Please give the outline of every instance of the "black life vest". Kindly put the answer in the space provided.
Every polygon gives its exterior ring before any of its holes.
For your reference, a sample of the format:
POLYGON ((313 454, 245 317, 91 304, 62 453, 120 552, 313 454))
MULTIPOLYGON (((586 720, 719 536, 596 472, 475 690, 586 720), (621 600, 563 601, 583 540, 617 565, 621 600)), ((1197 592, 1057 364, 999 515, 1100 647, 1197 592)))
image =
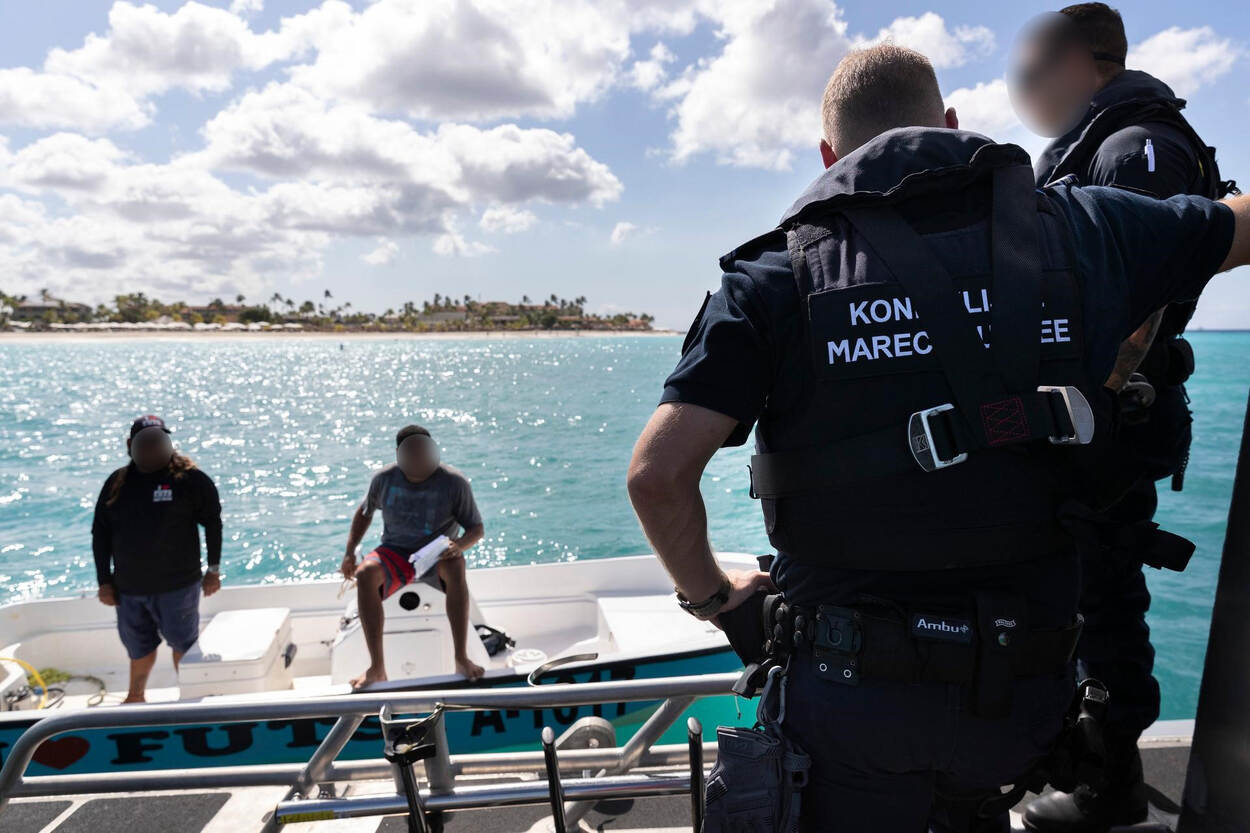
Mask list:
POLYGON ((1079 407, 1070 411, 1065 397, 1094 399, 1102 388, 1085 377, 1080 296, 1067 229, 1034 184, 1026 152, 961 131, 907 128, 885 133, 830 168, 787 213, 773 241, 785 233, 802 310, 808 359, 799 364, 804 378, 787 380, 803 391, 799 408, 766 408, 756 428, 757 453, 752 459, 752 488, 763 504, 767 531, 774 546, 788 556, 850 569, 927 570, 1021 561, 1055 553, 1072 545, 1057 516, 1073 488, 1067 459, 1074 450, 1050 443, 1090 432, 1079 407), (896 209, 916 197, 962 204, 969 188, 992 194, 990 216, 954 230, 919 236, 896 209))
MULTIPOLYGON (((1208 146, 1184 117, 1185 100, 1176 97, 1167 85, 1144 72, 1127 69, 1095 95, 1089 112, 1078 126, 1046 148, 1039 157, 1036 168, 1036 178, 1038 186, 1053 183, 1067 176, 1075 176, 1079 184, 1092 185, 1089 169, 1103 142, 1122 129, 1145 124, 1160 124, 1172 127, 1185 138, 1199 167, 1191 194, 1218 200, 1236 191, 1236 182, 1222 180, 1214 147, 1208 146)), ((1196 300, 1169 304, 1155 338, 1161 340, 1182 334, 1196 309, 1196 300)))

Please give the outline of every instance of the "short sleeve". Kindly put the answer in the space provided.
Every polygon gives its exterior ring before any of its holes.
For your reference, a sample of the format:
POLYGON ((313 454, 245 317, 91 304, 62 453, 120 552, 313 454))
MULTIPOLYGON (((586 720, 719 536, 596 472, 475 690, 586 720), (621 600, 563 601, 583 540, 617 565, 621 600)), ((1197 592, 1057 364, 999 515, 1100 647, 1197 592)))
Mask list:
POLYGON ((365 515, 372 515, 377 509, 381 508, 383 495, 382 494, 388 470, 384 469, 373 476, 370 483, 366 496, 361 507, 365 515))
POLYGON ((1184 137, 1174 128, 1166 125, 1147 124, 1129 127, 1116 132, 1104 141, 1091 162, 1088 185, 1112 186, 1163 199, 1190 192, 1200 177, 1200 165, 1184 137))
POLYGON ((1233 239, 1234 219, 1229 207, 1200 197, 1180 196, 1159 200, 1114 188, 1095 187, 1079 188, 1061 187, 1049 190, 1071 229, 1086 313, 1086 328, 1112 329, 1117 340, 1125 339, 1156 310, 1170 303, 1196 299, 1227 256, 1233 239))
POLYGON ((739 424, 726 442, 727 446, 743 445, 763 409, 772 382, 771 329, 768 314, 750 276, 744 272, 730 272, 724 275, 720 289, 709 296, 691 327, 678 364, 666 381, 661 403, 680 402, 704 407, 735 419, 739 424))
POLYGON ((467 530, 482 524, 482 519, 469 482, 464 476, 456 476, 456 485, 453 497, 453 516, 461 527, 467 530))

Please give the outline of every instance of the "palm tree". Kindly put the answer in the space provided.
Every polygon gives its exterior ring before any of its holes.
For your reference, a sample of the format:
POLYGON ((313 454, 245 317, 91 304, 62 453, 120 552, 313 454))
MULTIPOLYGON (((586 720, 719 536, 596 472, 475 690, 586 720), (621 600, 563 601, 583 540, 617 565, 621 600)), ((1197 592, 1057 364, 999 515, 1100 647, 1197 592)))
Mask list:
POLYGON ((527 295, 523 295, 521 301, 522 305, 526 305, 527 306, 531 304, 531 298, 527 295))

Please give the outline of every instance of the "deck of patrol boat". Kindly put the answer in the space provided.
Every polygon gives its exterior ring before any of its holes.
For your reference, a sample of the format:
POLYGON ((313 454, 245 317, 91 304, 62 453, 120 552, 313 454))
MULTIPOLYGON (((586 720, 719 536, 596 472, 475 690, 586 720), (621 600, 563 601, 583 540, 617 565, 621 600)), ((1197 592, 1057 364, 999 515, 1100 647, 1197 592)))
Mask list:
MULTIPOLYGON (((284 797, 285 787, 268 787, 227 790, 184 791, 100 796, 65 796, 52 799, 16 799, 0 814, 0 833, 167 833, 246 833, 260 830, 276 803, 284 797)), ((1169 833, 1175 829, 1189 756, 1194 721, 1160 721, 1143 736, 1140 745, 1151 805, 1150 818, 1146 823, 1114 830, 1144 833, 1169 833)), ((585 819, 580 829, 624 833, 673 833, 690 830, 690 803, 686 795, 628 801, 602 802, 585 819)), ((548 830, 549 808, 543 805, 450 813, 445 819, 448 830, 478 833, 523 833, 548 830)), ((408 828, 403 817, 353 819, 284 825, 290 833, 404 833, 408 828)), ((395 791, 391 781, 338 784, 340 796, 395 791)), ((1018 813, 1012 813, 1012 830, 1022 830, 1018 813)))

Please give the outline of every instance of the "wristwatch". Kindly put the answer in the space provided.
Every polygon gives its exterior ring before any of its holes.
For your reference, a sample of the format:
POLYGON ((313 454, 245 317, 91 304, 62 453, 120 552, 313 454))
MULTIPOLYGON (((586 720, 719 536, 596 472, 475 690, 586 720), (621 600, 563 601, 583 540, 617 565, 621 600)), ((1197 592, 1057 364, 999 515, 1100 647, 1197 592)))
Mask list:
POLYGON ((712 596, 700 602, 690 602, 679 590, 675 589, 679 606, 684 610, 700 620, 709 620, 715 617, 728 600, 731 589, 731 583, 728 577, 722 574, 720 586, 712 596))
POLYGON ((220 574, 220 565, 208 565, 206 569, 206 573, 211 574, 220 574))

